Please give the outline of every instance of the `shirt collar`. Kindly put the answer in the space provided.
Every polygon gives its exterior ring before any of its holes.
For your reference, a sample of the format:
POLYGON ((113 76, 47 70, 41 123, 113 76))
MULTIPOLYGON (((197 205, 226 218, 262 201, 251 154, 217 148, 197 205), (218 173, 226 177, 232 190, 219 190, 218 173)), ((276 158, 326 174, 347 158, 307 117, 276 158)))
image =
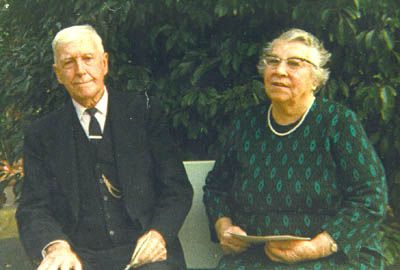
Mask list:
MULTIPOLYGON (((95 107, 98 111, 98 113, 105 115, 107 114, 108 94, 108 92, 106 86, 102 97, 101 98, 95 106, 95 107)), ((83 115, 84 115, 85 111, 87 108, 83 106, 77 102, 73 99, 72 98, 72 102, 74 106, 79 120, 81 120, 83 115)))

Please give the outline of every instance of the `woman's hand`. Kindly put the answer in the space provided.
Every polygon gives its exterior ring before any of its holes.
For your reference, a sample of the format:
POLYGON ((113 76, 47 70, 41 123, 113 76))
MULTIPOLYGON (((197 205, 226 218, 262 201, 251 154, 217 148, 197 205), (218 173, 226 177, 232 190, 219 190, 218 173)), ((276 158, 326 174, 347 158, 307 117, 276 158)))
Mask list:
POLYGON ((239 227, 233 225, 231 219, 226 217, 221 217, 223 218, 219 218, 215 224, 215 229, 217 234, 218 240, 219 238, 221 248, 224 254, 231 254, 240 253, 248 249, 249 244, 241 240, 234 238, 230 233, 240 234, 243 235, 247 235, 247 233, 239 227))
POLYGON ((302 261, 315 260, 321 258, 326 257, 334 253, 331 251, 332 239, 327 232, 324 232, 319 234, 310 241, 297 240, 281 241, 275 241, 267 242, 264 247, 264 251, 267 257, 269 257, 272 261, 286 263, 290 264, 302 261))

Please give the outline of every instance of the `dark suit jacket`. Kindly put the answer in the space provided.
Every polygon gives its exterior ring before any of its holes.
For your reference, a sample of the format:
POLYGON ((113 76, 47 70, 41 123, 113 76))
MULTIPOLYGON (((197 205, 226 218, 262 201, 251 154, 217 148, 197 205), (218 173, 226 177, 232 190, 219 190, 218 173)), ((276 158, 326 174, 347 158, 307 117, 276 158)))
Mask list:
MULTIPOLYGON (((160 232, 164 237, 168 246, 178 245, 177 234, 191 206, 193 192, 168 130, 167 124, 159 103, 152 99, 148 107, 145 95, 122 93, 114 93, 110 91, 107 117, 111 116, 111 123, 118 176, 124 196, 124 201, 128 214, 138 218, 143 228, 148 229, 153 228, 160 232)), ((41 249, 52 240, 61 239, 68 240, 77 223, 79 207, 78 176, 76 165, 75 143, 73 138, 72 119, 77 116, 70 100, 64 107, 36 121, 26 132, 24 142, 24 164, 25 176, 22 193, 16 216, 21 240, 27 252, 32 258, 41 260, 41 249)))

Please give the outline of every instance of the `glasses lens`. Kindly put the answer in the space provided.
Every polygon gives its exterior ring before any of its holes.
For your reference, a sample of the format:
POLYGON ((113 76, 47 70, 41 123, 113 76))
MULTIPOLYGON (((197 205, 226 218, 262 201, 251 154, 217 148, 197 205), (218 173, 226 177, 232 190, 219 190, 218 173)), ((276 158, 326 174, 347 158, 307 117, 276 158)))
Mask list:
POLYGON ((279 58, 273 57, 266 57, 266 63, 269 65, 274 66, 278 66, 281 61, 279 58))
POLYGON ((287 59, 286 62, 289 67, 293 69, 295 69, 301 67, 301 66, 303 62, 302 60, 294 58, 290 59, 287 59))

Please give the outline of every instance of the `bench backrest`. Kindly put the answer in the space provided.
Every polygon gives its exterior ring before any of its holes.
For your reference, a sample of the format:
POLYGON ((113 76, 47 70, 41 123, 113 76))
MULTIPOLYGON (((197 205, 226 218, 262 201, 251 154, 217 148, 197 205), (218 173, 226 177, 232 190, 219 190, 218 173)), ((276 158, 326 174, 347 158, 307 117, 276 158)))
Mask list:
POLYGON ((193 269, 208 269, 215 268, 222 254, 218 244, 214 243, 210 240, 210 235, 206 213, 202 200, 203 192, 202 188, 204 185, 207 174, 214 166, 214 161, 185 161, 184 165, 186 172, 194 190, 193 204, 191 209, 179 234, 179 237, 182 243, 188 268, 193 269))

